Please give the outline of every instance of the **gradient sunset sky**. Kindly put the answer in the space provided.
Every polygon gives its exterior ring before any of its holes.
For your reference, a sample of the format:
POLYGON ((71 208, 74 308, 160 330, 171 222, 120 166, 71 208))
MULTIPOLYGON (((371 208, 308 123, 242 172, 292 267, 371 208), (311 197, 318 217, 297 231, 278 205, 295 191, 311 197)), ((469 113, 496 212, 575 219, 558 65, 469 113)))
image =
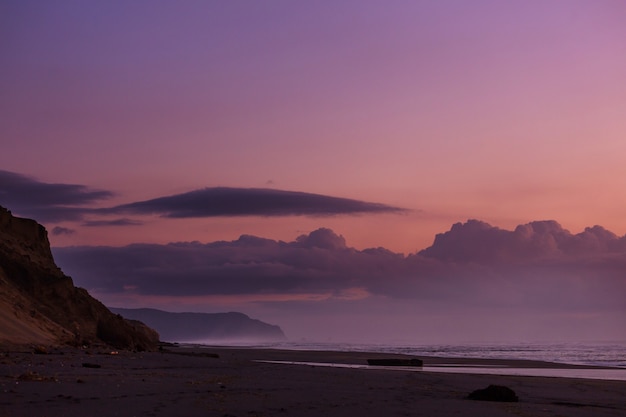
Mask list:
MULTIPOLYGON (((621 1, 486 1, 135 1, 6 1, 0 3, 0 177, 5 186, 0 202, 19 215, 37 218, 48 228, 53 247, 147 243, 236 241, 242 234, 289 242, 323 227, 333 231, 358 250, 381 247, 397 253, 413 254, 431 245, 436 234, 449 230, 452 224, 474 218, 506 230, 537 220, 555 220, 574 234, 598 224, 622 237, 626 231, 626 4, 621 1), (195 208, 220 200, 220 212, 180 211, 190 201, 195 208), (254 207, 229 212, 238 201, 254 207)), ((359 285, 344 290, 363 290, 359 285)))
POLYGON ((409 253, 423 248, 452 223, 475 217, 505 228, 536 219, 555 219, 574 232, 598 223, 621 235, 626 232, 626 163, 626 81, 626 7, 620 1, 440 1, 394 2, 361 0, 336 2, 248 1, 200 1, 178 2, 10 1, 2 3, 0 134, 4 144, 0 162, 3 169, 28 175, 47 182, 79 184, 116 193, 115 202, 141 200, 213 186, 267 188, 300 191, 383 203, 412 210, 404 215, 327 219, 234 219, 148 227, 153 230, 82 231, 69 238, 54 238, 57 244, 129 242, 141 234, 148 240, 235 238, 242 232, 287 239, 324 225, 345 235, 356 247, 381 246, 409 253))

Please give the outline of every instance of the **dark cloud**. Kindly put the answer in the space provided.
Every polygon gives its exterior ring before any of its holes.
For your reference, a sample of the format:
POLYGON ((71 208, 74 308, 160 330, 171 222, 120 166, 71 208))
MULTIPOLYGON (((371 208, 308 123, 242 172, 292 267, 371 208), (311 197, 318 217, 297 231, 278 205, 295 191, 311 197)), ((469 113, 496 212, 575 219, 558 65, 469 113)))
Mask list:
POLYGON ((75 230, 63 227, 57 226, 52 229, 52 234, 55 235, 70 235, 75 233, 75 230))
POLYGON ((24 175, 8 171, 0 170, 0 204, 8 208, 17 214, 22 216, 34 218, 42 222, 51 222, 67 220, 79 220, 92 209, 81 207, 101 200, 109 198, 113 195, 111 192, 102 190, 93 190, 83 185, 71 184, 45 183, 24 175))
MULTIPOLYGON (((0 170, 0 205, 12 210, 16 215, 33 218, 41 222, 80 221, 89 215, 112 215, 124 213, 138 215, 158 214, 167 218, 192 218, 226 216, 288 216, 292 215, 329 216, 345 214, 401 213, 403 209, 382 204, 301 192, 266 189, 230 188, 222 187, 201 189, 190 192, 121 205, 110 208, 95 208, 86 206, 111 197, 114 193, 104 190, 93 190, 84 185, 45 183, 21 174, 0 170)), ((86 220, 82 226, 133 226, 143 224, 139 221, 125 218, 112 220, 86 220)))
POLYGON ((437 237, 433 246, 419 253, 406 256, 381 248, 358 250, 347 245, 345 239, 329 229, 319 229, 287 242, 246 235, 234 241, 173 243, 165 245, 137 244, 121 247, 80 247, 52 248, 57 262, 76 284, 86 288, 104 302, 114 306, 153 307, 190 311, 241 311, 282 326, 289 334, 307 338, 332 336, 339 340, 413 340, 419 343, 437 340, 460 341, 479 340, 483 337, 500 342, 504 340, 593 340, 626 338, 623 324, 626 317, 626 259, 625 240, 597 226, 573 235, 554 222, 533 222, 510 231, 495 228, 485 223, 470 220, 437 237))
POLYGON ((119 218, 121 219, 107 220, 96 220, 86 221, 82 223, 83 226, 90 227, 95 227, 118 226, 136 226, 143 225, 143 222, 126 218, 119 218))
POLYGON ((309 193, 266 189, 216 187, 197 190, 185 193, 117 206, 108 210, 111 212, 141 214, 159 214, 165 217, 178 218, 229 216, 277 216, 300 215, 326 216, 346 214, 398 212, 404 212, 402 209, 381 204, 309 193))
POLYGON ((524 310, 562 312, 626 311, 626 250, 618 251, 623 240, 596 227, 577 235, 566 234, 555 224, 539 222, 526 225, 513 232, 502 231, 486 224, 472 221, 462 225, 455 225, 448 234, 440 235, 431 248, 407 257, 382 248, 359 250, 347 246, 344 238, 327 229, 318 229, 289 243, 245 235, 234 241, 206 243, 174 243, 166 245, 135 244, 123 247, 74 247, 53 249, 59 265, 74 278, 77 284, 101 293, 124 294, 131 288, 134 295, 174 297, 261 294, 318 294, 337 299, 379 297, 424 305, 448 306, 451 310, 464 306, 477 309, 496 308, 509 311, 524 310), (557 246, 577 249, 549 251, 538 257, 539 249, 530 249, 535 245, 545 250, 547 235, 562 239, 557 246), (588 247, 591 241, 597 250, 581 256, 579 247, 588 247), (443 258, 438 252, 445 243, 451 255, 443 258), (516 240, 524 233, 525 245, 516 240))

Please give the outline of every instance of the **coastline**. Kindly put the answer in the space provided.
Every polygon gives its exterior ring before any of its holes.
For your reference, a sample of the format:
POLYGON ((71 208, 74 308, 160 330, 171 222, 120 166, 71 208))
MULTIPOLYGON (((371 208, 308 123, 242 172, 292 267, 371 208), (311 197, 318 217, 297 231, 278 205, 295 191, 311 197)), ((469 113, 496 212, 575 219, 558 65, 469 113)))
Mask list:
POLYGON ((104 348, 89 350, 52 349, 46 354, 34 354, 29 349, 0 351, 0 417, 83 415, 88 416, 262 416, 282 415, 286 416, 403 415, 426 416, 442 415, 489 416, 525 415, 530 416, 617 416, 626 414, 626 403, 623 398, 626 381, 593 380, 587 379, 429 372, 427 367, 445 365, 472 367, 515 367, 524 369, 599 369, 595 367, 558 364, 537 361, 423 357, 425 368, 420 372, 401 372, 389 369, 356 369, 338 366, 291 365, 257 361, 283 361, 354 365, 362 365, 367 358, 401 356, 370 352, 305 351, 232 347, 187 347, 167 346, 163 352, 113 352, 104 348), (520 399, 519 403, 503 403, 467 400, 467 394, 491 384, 504 385, 514 390, 520 399))

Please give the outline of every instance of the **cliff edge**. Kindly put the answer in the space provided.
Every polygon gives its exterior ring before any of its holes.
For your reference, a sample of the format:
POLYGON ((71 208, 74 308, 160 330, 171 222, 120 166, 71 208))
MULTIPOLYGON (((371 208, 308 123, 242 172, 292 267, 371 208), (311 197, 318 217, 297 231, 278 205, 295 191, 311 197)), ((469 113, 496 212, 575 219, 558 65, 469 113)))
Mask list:
POLYGON ((119 349, 140 350, 153 350, 157 348, 160 335, 140 322, 125 319, 111 312, 102 303, 90 296, 86 290, 74 286, 72 279, 64 274, 54 262, 45 228, 33 220, 13 216, 10 211, 0 206, 0 345, 42 344, 47 345, 67 345, 80 346, 105 343, 119 349))

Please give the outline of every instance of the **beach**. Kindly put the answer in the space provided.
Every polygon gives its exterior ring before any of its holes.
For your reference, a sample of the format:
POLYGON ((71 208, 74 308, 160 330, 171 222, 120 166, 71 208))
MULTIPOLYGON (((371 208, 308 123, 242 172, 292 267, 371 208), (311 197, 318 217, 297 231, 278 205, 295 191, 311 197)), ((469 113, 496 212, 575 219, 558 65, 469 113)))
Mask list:
POLYGON ((529 361, 437 358, 423 357, 425 368, 419 372, 367 367, 351 368, 343 365, 365 365, 368 358, 390 357, 382 353, 314 351, 216 347, 192 348, 168 346, 159 352, 117 352, 103 347, 88 349, 49 349, 36 354, 32 349, 20 348, 0 350, 0 417, 67 416, 377 416, 626 416, 626 381, 567 378, 430 372, 428 366, 462 366, 577 369, 582 367, 529 361), (492 384, 508 386, 517 394, 520 402, 493 402, 468 400, 468 393, 492 384), (290 364, 285 362, 338 364, 325 366, 290 364))

